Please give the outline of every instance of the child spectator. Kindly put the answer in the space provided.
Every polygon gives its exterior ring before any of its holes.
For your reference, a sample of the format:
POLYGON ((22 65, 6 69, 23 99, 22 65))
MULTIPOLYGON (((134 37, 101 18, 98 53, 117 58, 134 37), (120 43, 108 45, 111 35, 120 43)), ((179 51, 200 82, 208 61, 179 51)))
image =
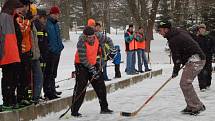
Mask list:
POLYGON ((115 65, 115 78, 121 78, 120 66, 121 58, 120 47, 121 46, 117 45, 116 44, 115 49, 117 49, 117 53, 114 59, 113 58, 113 62, 115 65))

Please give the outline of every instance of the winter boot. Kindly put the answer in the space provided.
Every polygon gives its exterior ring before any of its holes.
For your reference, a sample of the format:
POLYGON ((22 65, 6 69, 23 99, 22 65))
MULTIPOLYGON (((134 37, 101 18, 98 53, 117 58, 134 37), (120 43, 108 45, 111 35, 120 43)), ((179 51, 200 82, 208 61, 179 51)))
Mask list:
POLYGON ((106 109, 102 109, 100 112, 100 114, 112 114, 113 112, 114 111, 107 108, 106 109))

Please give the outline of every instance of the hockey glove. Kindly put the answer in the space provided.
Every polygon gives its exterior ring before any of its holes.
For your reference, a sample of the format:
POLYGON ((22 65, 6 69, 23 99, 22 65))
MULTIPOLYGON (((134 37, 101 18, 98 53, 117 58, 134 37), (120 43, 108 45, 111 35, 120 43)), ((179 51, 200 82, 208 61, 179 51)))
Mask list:
POLYGON ((173 70, 172 77, 173 78, 174 78, 178 76, 178 72, 174 72, 173 70))
POLYGON ((118 50, 116 49, 110 49, 110 51, 107 55, 107 60, 112 60, 116 57, 117 53, 118 50))
POLYGON ((92 66, 89 70, 89 71, 92 75, 94 79, 98 79, 99 77, 99 73, 98 72, 94 66, 92 66))

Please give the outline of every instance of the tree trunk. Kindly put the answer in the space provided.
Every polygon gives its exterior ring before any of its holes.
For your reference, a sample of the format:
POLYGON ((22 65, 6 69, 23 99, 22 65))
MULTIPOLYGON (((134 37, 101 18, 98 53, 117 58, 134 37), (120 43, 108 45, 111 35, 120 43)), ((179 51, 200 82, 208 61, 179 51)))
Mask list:
POLYGON ((110 19, 109 21, 110 17, 109 19, 110 15, 109 16, 110 12, 109 9, 110 11, 109 6, 110 8, 109 4, 109 0, 105 0, 104 2, 103 0, 103 6, 104 4, 103 9, 104 12, 103 19, 105 32, 110 33, 110 19))
POLYGON ((156 17, 156 15, 159 3, 160 0, 154 0, 152 4, 152 7, 148 22, 147 32, 146 39, 146 52, 150 52, 150 43, 153 38, 153 29, 156 17))
POLYGON ((60 4, 61 10, 61 22, 60 20, 61 24, 61 33, 63 40, 70 40, 69 34, 70 28, 70 16, 69 18, 70 14, 70 2, 73 2, 70 0, 62 0, 60 4))
POLYGON ((87 24, 87 20, 91 17, 91 6, 92 0, 82 0, 83 16, 83 24, 86 25, 87 24))
POLYGON ((182 6, 183 0, 176 0, 175 5, 175 14, 174 12, 175 17, 173 18, 175 18, 174 23, 175 21, 175 25, 180 26, 182 23, 182 6))
POLYGON ((134 20, 136 24, 134 25, 139 26, 141 26, 142 25, 141 20, 139 14, 140 16, 138 9, 137 11, 137 6, 135 2, 133 1, 135 0, 127 0, 130 11, 131 14, 134 19, 134 20))
POLYGON ((146 0, 140 0, 141 10, 141 14, 143 21, 143 25, 145 29, 147 26, 147 21, 148 15, 147 4, 146 0))

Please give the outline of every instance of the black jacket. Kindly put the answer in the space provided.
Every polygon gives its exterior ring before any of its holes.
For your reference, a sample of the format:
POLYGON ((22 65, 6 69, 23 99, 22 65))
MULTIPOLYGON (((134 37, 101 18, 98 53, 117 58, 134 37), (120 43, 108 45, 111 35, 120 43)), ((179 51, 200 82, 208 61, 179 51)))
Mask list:
POLYGON ((171 28, 169 32, 165 35, 165 38, 167 38, 170 49, 172 54, 172 58, 174 63, 174 66, 173 71, 177 74, 180 69, 181 64, 184 65, 192 55, 198 54, 202 60, 205 60, 205 56, 203 52, 196 41, 192 39, 192 38, 189 33, 183 30, 175 28, 171 28))
POLYGON ((44 24, 43 26, 43 24, 38 21, 40 20, 36 20, 35 19, 34 24, 37 30, 38 43, 40 51, 41 58, 40 59, 41 62, 44 62, 45 57, 46 58, 48 51, 48 43, 47 32, 45 26, 44 24))
POLYGON ((198 35, 200 36, 196 36, 195 39, 199 45, 200 47, 203 51, 206 56, 206 60, 212 60, 212 55, 214 50, 215 44, 213 38, 208 35, 198 35))

